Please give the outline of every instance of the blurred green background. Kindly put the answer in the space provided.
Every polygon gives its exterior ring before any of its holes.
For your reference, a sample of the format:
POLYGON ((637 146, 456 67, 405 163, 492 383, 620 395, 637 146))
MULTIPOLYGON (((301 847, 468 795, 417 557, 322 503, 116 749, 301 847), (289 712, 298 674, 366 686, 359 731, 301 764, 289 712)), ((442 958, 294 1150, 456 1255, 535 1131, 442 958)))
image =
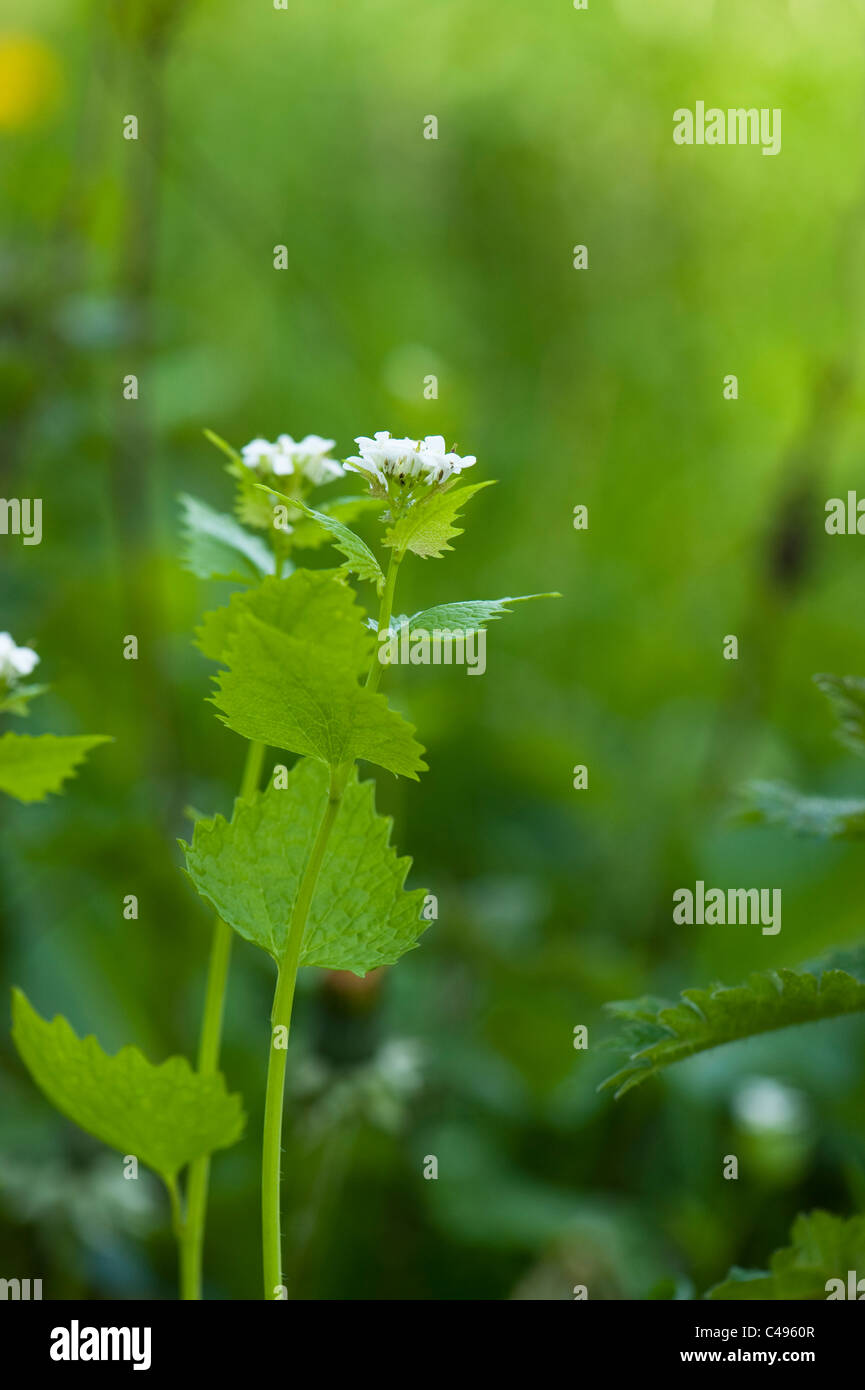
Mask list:
MULTIPOLYGON (((617 1103, 594 1087, 616 1064, 601 1048, 604 1001, 742 977, 862 939, 862 852, 734 825, 729 812, 743 777, 784 776, 815 791, 862 791, 862 768, 837 744, 812 672, 863 673, 862 540, 824 534, 825 500, 865 486, 862 353, 865 258, 865 13, 854 0, 595 0, 581 13, 566 0, 292 0, 289 10, 202 0, 1 0, 0 47, 2 495, 44 498, 42 546, 1 537, 2 628, 37 645, 51 690, 20 729, 113 734, 63 795, 37 807, 2 803, 2 977, 111 1049, 135 1041, 154 1060, 195 1049, 211 920, 180 870, 185 805, 229 812, 245 750, 205 703, 211 669, 190 644, 197 617, 231 591, 195 580, 178 566, 176 493, 187 490, 227 510, 232 491, 202 426, 240 445, 257 435, 323 433, 345 457, 356 433, 443 434, 500 485, 476 499, 451 557, 404 565, 399 607, 558 588, 564 600, 522 608, 490 631, 485 679, 434 668, 394 670, 389 691, 429 748, 430 771, 418 785, 382 777, 379 801, 441 911, 419 950, 366 989, 305 971, 290 1050, 285 1231, 290 1294, 327 1299, 568 1298, 578 1282, 595 1298, 644 1298, 659 1285, 698 1295, 733 1263, 762 1266, 798 1211, 819 1205, 846 1215, 865 1206, 865 1028, 855 1020, 782 1033, 693 1060, 617 1103), (695 882, 783 887, 783 930, 673 927, 671 893, 695 882), (672 111, 696 102, 783 109, 783 149, 674 147, 672 111), (740 1181, 722 1180, 722 1157, 740 1154, 740 1181), (739 662, 721 660, 725 634, 739 635, 739 662), (121 659, 126 633, 139 636, 140 660, 121 659), (572 269, 574 244, 589 246, 589 271, 572 269), (589 790, 572 789, 574 764, 589 765, 589 790), (723 400, 725 374, 739 375, 740 400, 723 400), (138 143, 120 137, 128 113, 140 118, 138 143), (139 401, 121 398, 127 373, 140 377, 139 401), (141 900, 137 923, 121 916, 128 893, 141 900), (589 505, 589 530, 573 530, 576 504, 589 505), (439 117, 438 141, 421 138, 426 114, 439 117), (289 270, 272 269, 278 243, 289 246, 289 270), (579 1023, 589 1026, 588 1053, 571 1044, 579 1023), (439 377, 439 400, 422 395, 428 373, 439 377)), ((121 1161, 57 1116, 25 1075, 6 1035, 0 1043, 0 1276, 43 1277, 45 1297, 175 1297, 168 1205, 154 1180, 123 1181, 121 1161)), ((264 956, 236 943, 223 1066, 250 1113, 246 1140, 214 1160, 206 1271, 209 1298, 259 1296, 258 1156, 272 972, 264 956)))

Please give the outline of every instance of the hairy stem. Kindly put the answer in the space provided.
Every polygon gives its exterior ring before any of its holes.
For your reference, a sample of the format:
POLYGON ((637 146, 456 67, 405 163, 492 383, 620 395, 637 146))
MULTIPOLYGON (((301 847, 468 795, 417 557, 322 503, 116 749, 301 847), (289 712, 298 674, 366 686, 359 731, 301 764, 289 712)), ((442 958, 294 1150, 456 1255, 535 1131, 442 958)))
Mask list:
MULTIPOLYGON (((225 1000, 232 942, 231 928, 217 917, 214 924, 198 1055, 198 1069, 201 1074, 211 1074, 218 1071, 225 1000)), ((203 1250, 209 1182, 210 1156, 206 1155, 191 1163, 188 1183, 186 1233, 188 1278, 183 1277, 183 1255, 181 1259, 181 1298, 197 1300, 201 1299, 203 1250)), ((266 745, 252 741, 248 747, 241 784, 240 796, 247 799, 258 788, 266 745)))
POLYGON ((300 886, 292 914, 285 951, 280 963, 271 1021, 272 1026, 267 1080, 262 1155, 262 1217, 264 1296, 267 1300, 282 1297, 281 1220, 280 1186, 281 1178, 281 1146, 286 1054, 300 953, 308 914, 330 835, 338 813, 345 781, 338 787, 335 775, 331 781, 330 796, 300 886))

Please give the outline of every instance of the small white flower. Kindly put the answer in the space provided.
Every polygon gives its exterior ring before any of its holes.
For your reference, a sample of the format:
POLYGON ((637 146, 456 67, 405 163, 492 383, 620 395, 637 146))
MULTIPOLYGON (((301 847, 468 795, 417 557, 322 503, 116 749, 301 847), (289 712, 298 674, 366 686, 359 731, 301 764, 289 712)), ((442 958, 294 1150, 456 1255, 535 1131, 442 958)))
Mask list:
POLYGON ((454 452, 447 452, 443 436, 426 436, 421 447, 430 480, 439 483, 445 481, 454 474, 458 474, 465 468, 473 466, 476 462, 476 456, 461 456, 454 452))
POLYGON ((274 463, 274 472, 279 473, 301 472, 313 486, 321 485, 343 475, 343 469, 337 461, 329 457, 330 451, 336 446, 333 439, 324 439, 316 435, 307 435, 302 441, 296 441, 289 435, 279 435, 277 442, 279 454, 274 463), (289 466, 284 468, 286 461, 289 466))
POLYGON ((373 438, 362 436, 355 438, 360 450, 360 455, 346 460, 344 467, 362 474, 386 488, 388 478, 395 478, 402 484, 416 479, 425 484, 439 484, 477 461, 474 456, 460 457, 457 453, 447 452, 443 436, 429 436, 420 441, 407 438, 392 438, 389 432, 377 432, 373 438))
POLYGON ((0 679, 13 686, 21 677, 30 675, 40 659, 35 651, 27 647, 18 647, 8 632, 0 632, 0 679))
POLYGON ((256 469, 262 466, 272 467, 272 459, 277 450, 278 446, 262 438, 256 438, 242 448, 241 452, 244 464, 251 469, 256 469))
POLYGON ((339 462, 327 456, 335 444, 335 440, 327 440, 315 435, 309 435, 297 442, 289 434, 283 434, 273 443, 259 437, 242 448, 243 463, 249 468, 281 477, 299 474, 314 486, 318 486, 344 474, 339 462))
POLYGON ((345 460, 345 468, 373 478, 384 487, 388 476, 413 476, 418 466, 417 440, 392 438, 389 432, 377 432, 373 438, 364 436, 355 437, 361 454, 345 460))

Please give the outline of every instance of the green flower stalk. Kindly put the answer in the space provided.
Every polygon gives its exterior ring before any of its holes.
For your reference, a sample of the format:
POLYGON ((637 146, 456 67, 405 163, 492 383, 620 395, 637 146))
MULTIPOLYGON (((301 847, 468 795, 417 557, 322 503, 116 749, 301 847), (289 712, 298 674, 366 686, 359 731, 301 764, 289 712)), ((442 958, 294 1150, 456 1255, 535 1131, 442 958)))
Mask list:
MULTIPOLYGON (((204 433, 229 459, 227 471, 236 479, 236 522, 212 512, 195 499, 184 498, 187 527, 187 566, 202 578, 216 577, 213 555, 206 548, 201 556, 202 530, 216 535, 236 553, 222 559, 229 578, 244 561, 253 563, 259 582, 269 572, 279 577, 290 568, 291 526, 274 525, 273 507, 259 496, 259 478, 293 487, 292 503, 298 503, 314 487, 343 475, 341 467, 328 455, 335 442, 311 435, 298 442, 283 434, 274 444, 256 438, 239 453, 209 430, 204 433), (243 529, 243 523, 268 532, 273 558, 264 546, 256 546, 256 537, 243 529)), ((217 915, 214 922, 198 1051, 198 1070, 203 1076, 218 1073, 232 939, 231 928, 217 915)), ((204 1238, 209 1185, 210 1155, 205 1153, 190 1166, 186 1220, 182 1225, 181 1298, 194 1300, 201 1299, 204 1238)), ((260 786, 266 744, 256 740, 249 742, 239 793, 241 799, 249 799, 260 786)))
MULTIPOLYGON (((292 915, 285 955, 280 964, 271 1020, 273 1033, 268 1066, 262 1156, 262 1238, 265 1299, 283 1296, 281 1240, 280 1163, 287 1047, 301 948, 309 911, 330 837, 339 812, 343 794, 354 763, 332 769, 327 803, 300 886, 292 915)), ((392 551, 379 611, 378 630, 382 632, 388 629, 392 610, 397 572, 402 556, 392 551)), ((381 664, 374 657, 367 674, 366 687, 374 691, 378 684, 382 670, 381 664)))

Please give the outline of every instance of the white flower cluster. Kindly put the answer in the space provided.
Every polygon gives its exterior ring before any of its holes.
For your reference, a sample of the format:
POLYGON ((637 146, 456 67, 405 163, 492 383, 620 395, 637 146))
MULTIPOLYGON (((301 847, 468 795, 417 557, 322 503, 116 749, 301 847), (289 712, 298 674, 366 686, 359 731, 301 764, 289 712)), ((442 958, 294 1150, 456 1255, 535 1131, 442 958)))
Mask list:
POLYGON ((336 441, 324 439, 316 435, 309 435, 297 442, 290 435, 282 434, 273 443, 261 438, 254 439, 241 450, 244 464, 251 469, 281 477, 295 475, 305 478, 312 486, 319 486, 343 475, 343 469, 337 461, 328 456, 336 441))
POLYGON ((21 678, 31 674, 40 659, 36 652, 30 648, 17 646, 9 632, 0 632, 0 680, 13 687, 21 678))
POLYGON ((463 456, 447 451, 444 436, 427 436, 422 440, 392 437, 389 432, 377 432, 373 438, 362 436, 355 438, 361 453, 345 461, 346 469, 360 473, 386 489, 388 478, 395 479, 403 486, 407 483, 440 484, 477 462, 474 456, 463 456))

